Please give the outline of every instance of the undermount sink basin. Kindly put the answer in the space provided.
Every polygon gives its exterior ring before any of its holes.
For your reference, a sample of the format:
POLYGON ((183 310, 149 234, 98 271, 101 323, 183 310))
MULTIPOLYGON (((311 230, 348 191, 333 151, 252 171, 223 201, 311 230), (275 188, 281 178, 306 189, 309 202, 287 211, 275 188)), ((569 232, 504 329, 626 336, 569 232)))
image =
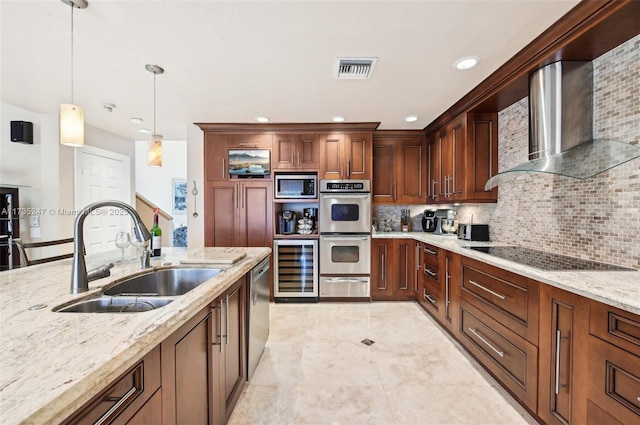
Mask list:
POLYGON ((175 297, 182 295, 220 273, 223 269, 205 268, 172 268, 152 271, 126 279, 105 290, 96 297, 77 302, 66 306, 52 309, 57 312, 90 313, 131 313, 148 311, 162 307, 174 301, 175 297))
POLYGON ((90 313, 135 313, 153 310, 164 306, 172 302, 174 299, 170 297, 140 297, 128 296, 124 297, 100 296, 100 297, 84 300, 56 310, 57 312, 90 313))
POLYGON ((220 273, 223 269, 209 268, 172 268, 153 271, 132 277, 116 284, 102 292, 106 295, 114 296, 116 295, 125 296, 129 295, 150 296, 176 296, 183 295, 194 288, 220 273))

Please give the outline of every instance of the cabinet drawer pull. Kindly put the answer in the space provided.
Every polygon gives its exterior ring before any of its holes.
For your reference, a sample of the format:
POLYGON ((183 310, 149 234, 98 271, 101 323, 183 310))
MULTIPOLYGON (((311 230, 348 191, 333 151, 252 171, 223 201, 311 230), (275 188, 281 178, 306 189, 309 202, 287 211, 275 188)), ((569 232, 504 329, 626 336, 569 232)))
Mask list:
POLYGON ((431 250, 427 248, 424 248, 424 252, 427 254, 434 256, 438 256, 438 252, 436 251, 431 250))
POLYGON ((425 266, 424 272, 432 277, 436 278, 437 276, 437 272, 434 271, 426 267, 425 266))
POLYGON ((423 289, 424 294, 424 298, 435 306, 437 306, 437 300, 431 295, 426 293, 426 290, 423 289))
POLYGON ((503 300, 507 299, 505 298, 507 297, 490 289, 483 286, 472 280, 468 280, 469 283, 493 295, 503 300))
POLYGON ((96 421, 94 425, 101 425, 114 418, 110 417, 124 404, 139 390, 136 386, 133 386, 125 395, 120 398, 118 402, 113 405, 109 410, 96 421))
POLYGON ((475 329, 468 326, 468 330, 471 332, 485 344, 497 354, 501 357, 504 357, 504 351, 501 351, 496 348, 487 340, 475 329))

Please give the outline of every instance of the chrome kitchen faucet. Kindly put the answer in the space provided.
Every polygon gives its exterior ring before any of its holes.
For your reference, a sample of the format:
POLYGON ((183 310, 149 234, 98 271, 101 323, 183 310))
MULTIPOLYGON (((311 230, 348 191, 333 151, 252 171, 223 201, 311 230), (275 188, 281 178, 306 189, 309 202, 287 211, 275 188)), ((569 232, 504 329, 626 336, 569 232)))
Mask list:
POLYGON ((71 279, 71 285, 70 290, 71 294, 76 294, 88 291, 88 282, 103 276, 99 274, 93 274, 89 277, 86 270, 85 255, 85 249, 83 237, 83 225, 86 218, 91 212, 99 208, 106 207, 114 207, 126 210, 130 215, 134 222, 134 230, 136 238, 139 242, 149 241, 151 237, 148 230, 135 210, 129 205, 120 201, 112 200, 105 200, 96 202, 88 205, 79 213, 75 220, 74 231, 74 252, 71 279))

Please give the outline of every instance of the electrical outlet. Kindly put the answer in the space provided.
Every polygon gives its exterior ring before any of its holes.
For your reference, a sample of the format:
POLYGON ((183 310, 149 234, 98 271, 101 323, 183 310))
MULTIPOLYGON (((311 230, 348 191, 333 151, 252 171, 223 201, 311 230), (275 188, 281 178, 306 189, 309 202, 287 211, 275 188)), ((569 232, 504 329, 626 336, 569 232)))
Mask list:
POLYGON ((29 226, 32 227, 39 227, 39 216, 37 215, 31 215, 29 218, 29 226))

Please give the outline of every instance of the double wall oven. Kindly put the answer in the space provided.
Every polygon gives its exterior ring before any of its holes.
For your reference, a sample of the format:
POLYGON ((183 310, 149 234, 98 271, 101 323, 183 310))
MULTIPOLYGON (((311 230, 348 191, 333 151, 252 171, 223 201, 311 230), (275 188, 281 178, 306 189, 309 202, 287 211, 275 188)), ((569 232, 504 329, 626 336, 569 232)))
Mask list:
POLYGON ((320 271, 319 294, 320 298, 370 298, 371 205, 370 180, 321 180, 319 199, 319 229, 320 271))

